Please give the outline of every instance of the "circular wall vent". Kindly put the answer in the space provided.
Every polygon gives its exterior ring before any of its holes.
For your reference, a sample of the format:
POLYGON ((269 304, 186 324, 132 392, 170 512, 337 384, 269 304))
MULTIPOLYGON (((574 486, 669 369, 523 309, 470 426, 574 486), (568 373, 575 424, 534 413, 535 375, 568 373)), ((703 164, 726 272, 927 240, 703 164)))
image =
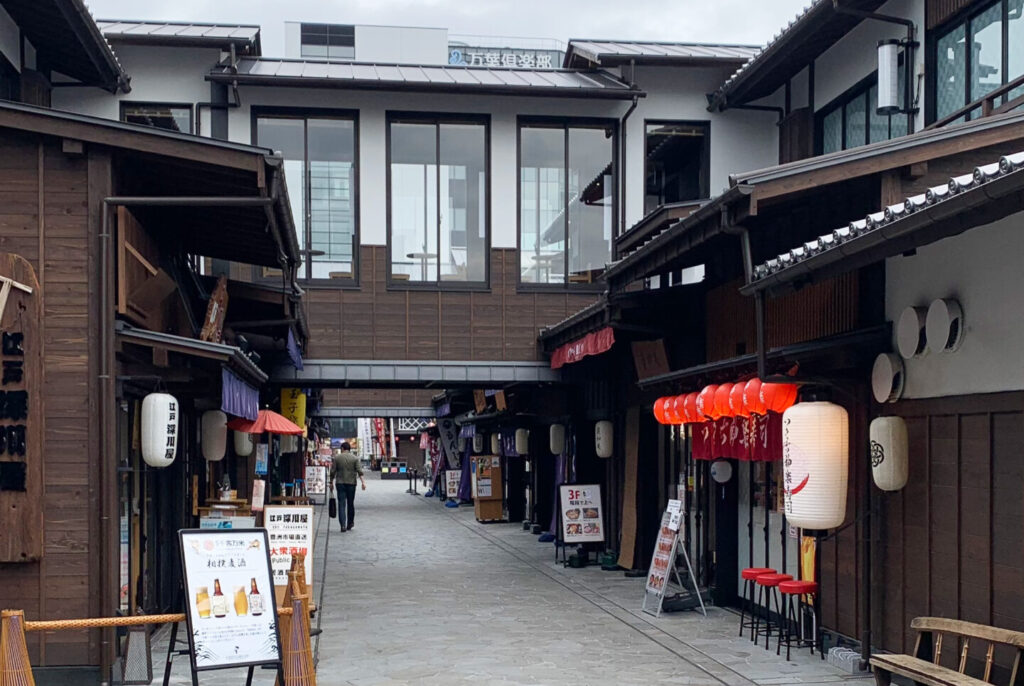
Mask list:
POLYGON ((927 312, 926 308, 909 306, 904 309, 899 318, 896 329, 896 345, 901 356, 905 359, 909 359, 922 356, 927 349, 926 340, 926 322, 927 312))
POLYGON ((926 334, 929 350, 938 353, 949 353, 957 351, 962 343, 965 331, 963 323, 963 309, 956 299, 937 299, 932 302, 928 309, 926 320, 926 334))
POLYGON ((905 372, 903 360, 898 355, 891 353, 880 353, 874 363, 871 376, 871 384, 874 397, 878 403, 894 402, 902 396, 905 383, 905 372))

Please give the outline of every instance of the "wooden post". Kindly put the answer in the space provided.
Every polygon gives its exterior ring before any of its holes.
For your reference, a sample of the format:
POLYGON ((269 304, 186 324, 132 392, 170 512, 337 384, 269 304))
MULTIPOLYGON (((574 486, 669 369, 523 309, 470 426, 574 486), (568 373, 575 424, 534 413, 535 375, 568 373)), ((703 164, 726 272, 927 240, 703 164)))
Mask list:
POLYGON ((24 612, 20 610, 3 610, 0 616, 0 686, 35 686, 24 635, 24 612))

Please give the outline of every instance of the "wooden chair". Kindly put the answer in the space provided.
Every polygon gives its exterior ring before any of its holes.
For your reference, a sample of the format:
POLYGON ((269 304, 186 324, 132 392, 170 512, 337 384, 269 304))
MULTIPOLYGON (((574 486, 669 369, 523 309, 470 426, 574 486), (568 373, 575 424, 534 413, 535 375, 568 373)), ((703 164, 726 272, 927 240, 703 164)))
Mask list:
POLYGON ((913 655, 878 654, 871 657, 870 662, 874 672, 876 684, 883 686, 890 684, 893 674, 906 677, 917 683, 932 686, 978 686, 990 683, 995 645, 1007 645, 1016 650, 1010 678, 1006 686, 1016 685, 1024 643, 1024 632, 1020 632, 952 619, 931 617, 918 617, 912 621, 911 628, 918 631, 913 655), (965 674, 970 643, 972 639, 988 643, 982 679, 965 674), (945 635, 953 636, 956 642, 953 649, 959 651, 959 665, 957 671, 939 665, 943 649, 943 639, 945 635))

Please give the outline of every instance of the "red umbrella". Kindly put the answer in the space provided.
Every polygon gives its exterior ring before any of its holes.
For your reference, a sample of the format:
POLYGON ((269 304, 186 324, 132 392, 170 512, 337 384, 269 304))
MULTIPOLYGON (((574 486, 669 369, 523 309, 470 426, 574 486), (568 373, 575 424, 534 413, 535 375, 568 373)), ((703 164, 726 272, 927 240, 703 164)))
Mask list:
POLYGON ((228 422, 227 427, 236 431, 256 434, 267 433, 291 435, 304 435, 305 430, 280 414, 271 410, 259 410, 257 418, 254 422, 244 418, 237 417, 228 422))

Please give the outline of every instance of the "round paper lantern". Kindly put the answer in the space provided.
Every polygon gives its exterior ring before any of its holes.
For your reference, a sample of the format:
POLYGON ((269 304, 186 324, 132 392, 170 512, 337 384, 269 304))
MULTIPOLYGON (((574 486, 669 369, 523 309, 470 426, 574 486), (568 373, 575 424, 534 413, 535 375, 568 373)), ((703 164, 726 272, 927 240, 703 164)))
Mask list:
POLYGON ((730 403, 730 395, 733 385, 729 383, 718 385, 715 392, 714 399, 715 409, 720 417, 730 417, 734 416, 730 403))
POLYGON ((670 422, 677 425, 685 423, 684 408, 683 403, 685 399, 684 395, 672 396, 667 406, 667 410, 666 415, 670 422))
POLYGON ((687 417, 689 423, 702 423, 706 421, 706 418, 698 412, 697 407, 698 392, 692 392, 687 394, 684 401, 684 411, 687 417))
POLYGON ((721 484, 727 483, 731 479, 733 472, 732 464, 728 460, 720 459, 712 462, 710 469, 710 475, 715 482, 721 484))
POLYGON ((465 437, 460 436, 458 439, 457 444, 458 451, 460 454, 465 452, 466 446, 466 441, 465 437))
POLYGON ((890 416, 876 418, 871 423, 869 428, 871 461, 873 478, 878 488, 884 491, 898 491, 906 485, 909 475, 908 442, 907 425, 903 418, 890 416))
POLYGON ((763 384, 760 379, 755 377, 747 382, 744 386, 743 395, 743 402, 748 414, 766 415, 767 409, 761 399, 760 392, 763 384))
POLYGON ((492 455, 499 455, 501 451, 500 448, 500 436, 498 432, 493 432, 490 437, 490 443, 491 451, 492 455))
POLYGON ((529 431, 523 428, 515 430, 515 450, 520 455, 527 455, 529 452, 529 431))
POLYGON ((565 427, 561 424, 552 424, 549 429, 549 449, 552 454, 559 455, 564 451, 565 445, 565 427))
POLYGON ((744 383, 733 384, 729 394, 729 403, 733 416, 744 417, 749 417, 749 413, 744 404, 743 396, 746 384, 744 383))
POLYGON ((717 385, 708 385, 699 392, 696 402, 697 413, 702 417, 714 420, 718 419, 721 415, 716 411, 715 404, 715 394, 717 389, 717 385))
POLYGON ((141 443, 143 459, 147 465, 157 468, 163 468, 172 464, 175 458, 178 435, 178 422, 179 406, 177 400, 171 395, 164 393, 150 393, 143 400, 141 414, 141 443))
POLYGON ((290 454, 298 451, 299 445, 298 436, 294 435, 281 435, 279 439, 279 449, 282 454, 290 454))
POLYGON ((602 420, 595 423, 595 452, 598 457, 603 459, 610 458, 613 453, 613 422, 606 420, 602 420))
POLYGON ((654 404, 654 415, 659 424, 668 424, 668 419, 666 415, 666 407, 667 403, 670 399, 670 397, 659 397, 654 404))
POLYGON ((474 453, 482 453, 484 449, 484 435, 481 433, 475 433, 472 440, 472 449, 474 453))
POLYGON ((845 409, 831 402, 813 401, 793 405, 783 414, 783 454, 785 474, 785 513, 789 524, 807 529, 824 530, 840 526, 845 519, 849 455, 849 419, 845 409))
POLYGON ((234 436, 233 441, 235 454, 241 457, 245 457, 253 453, 255 443, 253 437, 254 435, 246 432, 234 431, 234 436))
POLYGON ((778 413, 782 413, 795 404, 797 399, 798 391, 796 384, 767 383, 763 383, 760 390, 760 399, 767 409, 778 413))
POLYGON ((203 413, 201 420, 201 450, 205 459, 209 461, 218 461, 223 459, 226 453, 227 435, 227 417, 225 413, 219 410, 210 410, 203 413))

